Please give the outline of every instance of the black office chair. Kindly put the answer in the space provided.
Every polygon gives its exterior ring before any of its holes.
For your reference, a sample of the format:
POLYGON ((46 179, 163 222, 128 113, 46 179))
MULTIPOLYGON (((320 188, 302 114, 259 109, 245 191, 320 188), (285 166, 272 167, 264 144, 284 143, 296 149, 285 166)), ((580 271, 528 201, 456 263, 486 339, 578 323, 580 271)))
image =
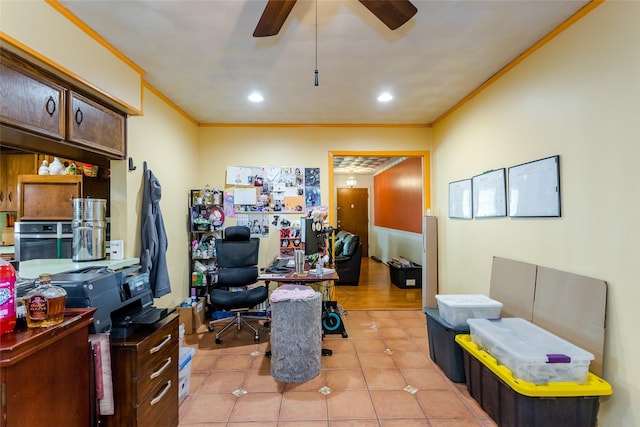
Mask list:
MULTIPOLYGON (((235 316, 216 333, 216 343, 220 344, 222 340, 221 335, 235 324, 239 332, 242 322, 254 331, 254 340, 259 341, 259 330, 244 319, 267 319, 265 315, 258 316, 247 313, 254 307, 266 301, 268 297, 268 287, 260 286, 250 289, 246 289, 247 286, 257 282, 258 274, 258 257, 260 238, 250 238, 250 228, 245 226, 233 226, 225 228, 224 238, 215 240, 217 272, 217 280, 210 292, 210 302, 213 309, 233 312, 235 316), (231 290, 228 288, 241 288, 231 290)), ((208 330, 213 331, 213 325, 214 321, 210 321, 208 330)), ((227 320, 227 318, 217 320, 227 320)))

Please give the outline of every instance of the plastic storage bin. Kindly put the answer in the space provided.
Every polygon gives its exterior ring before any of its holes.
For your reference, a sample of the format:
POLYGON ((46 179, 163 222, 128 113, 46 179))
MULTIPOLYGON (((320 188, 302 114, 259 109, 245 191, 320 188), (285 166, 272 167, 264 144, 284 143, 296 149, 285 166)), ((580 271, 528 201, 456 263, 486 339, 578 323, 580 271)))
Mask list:
POLYGON ((461 383, 465 382, 464 360, 462 348, 455 341, 456 334, 469 334, 469 329, 468 325, 458 328, 453 327, 440 318, 438 308, 432 307, 427 307, 423 309, 426 316, 429 349, 430 357, 442 370, 450 380, 457 383, 461 383))
POLYGON ((466 319, 475 318, 499 318, 503 304, 484 295, 471 294, 451 295, 435 295, 440 313, 440 317, 456 328, 467 326, 466 319))
POLYGON ((181 347, 180 350, 179 371, 178 384, 178 391, 179 405, 185 400, 189 393, 191 372, 192 358, 195 353, 195 349, 188 347, 181 347))
POLYGON ((497 320, 479 319, 468 319, 472 341, 496 359, 498 363, 504 365, 514 373, 515 377, 537 384, 544 384, 550 382, 568 382, 583 383, 587 381, 590 362, 594 359, 593 354, 569 342, 522 318, 505 318, 497 320))
POLYGON ((607 382, 589 372, 587 382, 583 384, 568 382, 559 382, 546 385, 537 385, 514 377, 511 371, 504 366, 498 364, 493 357, 473 343, 470 335, 458 334, 455 339, 463 350, 467 389, 470 394, 499 426, 512 427, 545 427, 550 426, 579 427, 596 426, 599 407, 599 397, 612 394, 611 386, 607 382))
POLYGON ((388 262, 391 283, 402 289, 413 289, 415 288, 420 289, 422 286, 422 265, 411 262, 409 266, 388 262))

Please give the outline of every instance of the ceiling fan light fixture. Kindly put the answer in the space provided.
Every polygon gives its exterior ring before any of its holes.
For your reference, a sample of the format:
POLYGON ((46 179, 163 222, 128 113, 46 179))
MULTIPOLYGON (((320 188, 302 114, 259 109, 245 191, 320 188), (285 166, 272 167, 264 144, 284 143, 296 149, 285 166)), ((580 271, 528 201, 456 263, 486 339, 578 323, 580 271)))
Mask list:
POLYGON ((392 100, 393 98, 393 97, 390 93, 386 92, 384 92, 380 94, 377 99, 380 102, 388 102, 392 100))
POLYGON ((249 101, 256 103, 262 102, 264 99, 264 98, 261 94, 257 92, 252 92, 248 97, 249 101))

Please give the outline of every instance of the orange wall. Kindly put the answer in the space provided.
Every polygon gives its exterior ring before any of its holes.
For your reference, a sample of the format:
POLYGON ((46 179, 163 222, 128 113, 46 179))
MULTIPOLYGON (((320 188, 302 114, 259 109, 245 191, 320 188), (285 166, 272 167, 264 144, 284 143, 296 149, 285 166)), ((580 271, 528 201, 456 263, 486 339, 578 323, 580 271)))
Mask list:
POLYGON ((422 162, 420 158, 408 158, 408 159, 374 177, 374 224, 377 226, 418 233, 422 232, 421 218, 422 214, 422 162))

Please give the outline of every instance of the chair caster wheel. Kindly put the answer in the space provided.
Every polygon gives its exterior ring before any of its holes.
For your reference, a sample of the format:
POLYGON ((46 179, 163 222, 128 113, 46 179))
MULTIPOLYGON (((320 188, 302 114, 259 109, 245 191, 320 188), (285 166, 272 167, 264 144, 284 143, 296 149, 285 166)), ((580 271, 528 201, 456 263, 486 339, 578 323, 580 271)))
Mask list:
POLYGON ((213 325, 208 325, 208 332, 214 332, 214 328, 215 329, 213 325))
POLYGON ((270 323, 269 321, 265 321, 263 324, 263 325, 265 328, 269 328, 270 327, 270 323))
POLYGON ((254 337, 254 341, 257 342, 258 342, 260 338, 259 335, 255 335, 254 337))
POLYGON ((222 343, 222 339, 220 338, 216 338, 215 340, 216 344, 220 344, 222 343))

